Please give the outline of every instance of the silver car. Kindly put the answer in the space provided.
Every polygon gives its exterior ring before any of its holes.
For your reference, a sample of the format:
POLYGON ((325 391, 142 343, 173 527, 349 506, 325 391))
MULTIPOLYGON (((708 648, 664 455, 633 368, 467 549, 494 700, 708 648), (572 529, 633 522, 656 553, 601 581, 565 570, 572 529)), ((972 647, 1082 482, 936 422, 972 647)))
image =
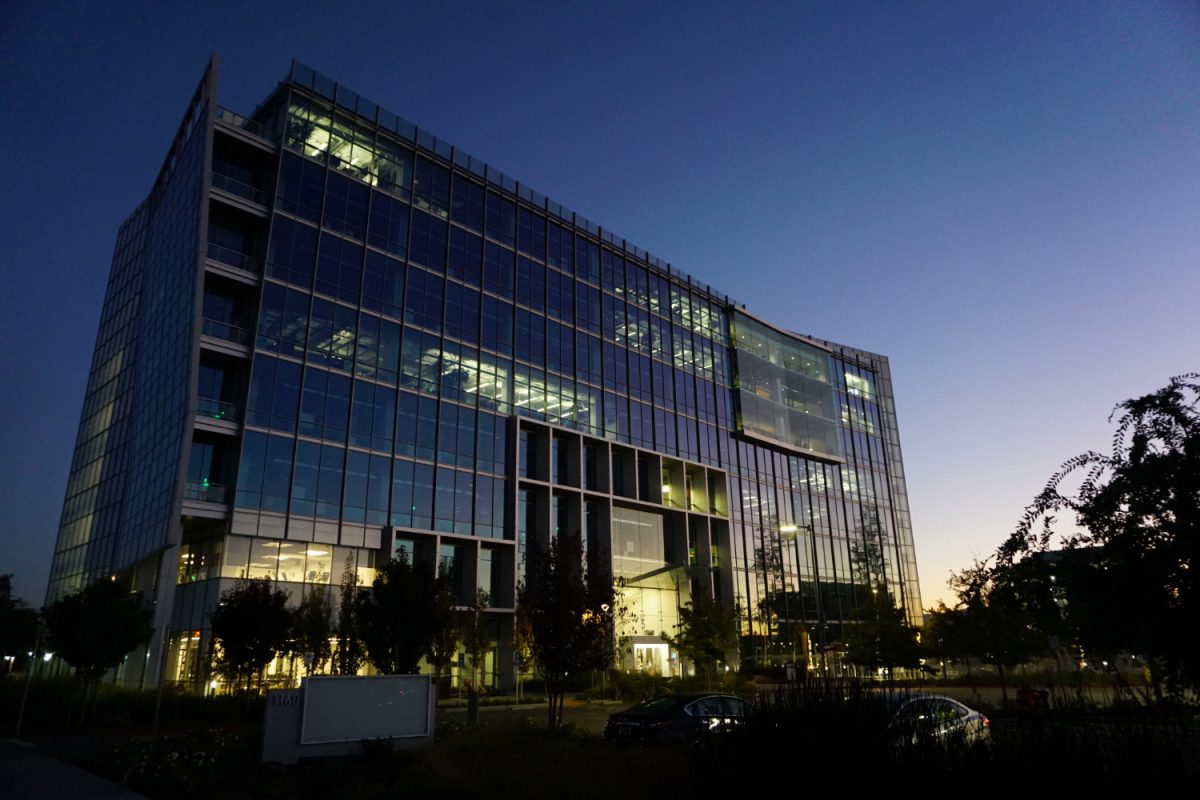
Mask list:
POLYGON ((923 742, 981 744, 989 742, 991 737, 990 722, 986 715, 949 697, 938 695, 915 694, 895 697, 894 701, 896 708, 889 725, 889 732, 898 744, 916 745, 923 742))

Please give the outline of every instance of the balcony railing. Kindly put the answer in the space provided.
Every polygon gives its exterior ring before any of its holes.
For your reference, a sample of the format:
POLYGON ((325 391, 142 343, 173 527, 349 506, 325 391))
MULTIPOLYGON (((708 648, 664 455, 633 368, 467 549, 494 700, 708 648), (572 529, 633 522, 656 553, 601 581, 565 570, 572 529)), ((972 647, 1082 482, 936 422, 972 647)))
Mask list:
POLYGON ((257 274, 261 271, 261 260, 238 251, 208 242, 208 258, 213 260, 245 271, 257 274))
POLYGON ((217 119, 229 124, 247 131, 252 134, 268 141, 275 141, 275 136, 268 128, 255 121, 224 107, 217 107, 217 119))
POLYGON ((248 344, 250 340, 250 332, 245 328, 226 322, 205 318, 202 327, 202 334, 239 344, 248 344))
POLYGON ((219 504, 226 504, 229 487, 223 485, 211 483, 207 480, 195 481, 186 481, 184 495, 186 500, 219 504))
POLYGON ((216 188, 251 201, 260 205, 265 205, 267 201, 267 194, 262 190, 214 169, 212 176, 212 186, 216 188))
POLYGON ((229 422, 240 422, 240 408, 234 404, 213 399, 202 397, 198 399, 197 414, 205 418, 229 422))

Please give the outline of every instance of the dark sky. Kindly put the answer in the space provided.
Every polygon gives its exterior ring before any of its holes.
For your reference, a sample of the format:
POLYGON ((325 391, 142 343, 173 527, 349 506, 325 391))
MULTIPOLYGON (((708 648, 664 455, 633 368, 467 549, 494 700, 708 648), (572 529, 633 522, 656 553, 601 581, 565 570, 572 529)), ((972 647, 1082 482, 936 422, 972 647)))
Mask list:
POLYGON ((299 59, 794 330, 888 354, 892 361, 925 605, 944 595, 945 573, 995 549, 1057 464, 1082 450, 1107 446, 1112 405, 1200 367, 1200 17, 1196 2, 1005 2, 987 3, 303 3, 5 3, 0 28, 1 187, 0 400, 0 572, 15 572, 15 590, 34 605, 42 600, 116 227, 147 192, 195 84, 212 52, 220 54, 219 102, 248 112, 299 59))

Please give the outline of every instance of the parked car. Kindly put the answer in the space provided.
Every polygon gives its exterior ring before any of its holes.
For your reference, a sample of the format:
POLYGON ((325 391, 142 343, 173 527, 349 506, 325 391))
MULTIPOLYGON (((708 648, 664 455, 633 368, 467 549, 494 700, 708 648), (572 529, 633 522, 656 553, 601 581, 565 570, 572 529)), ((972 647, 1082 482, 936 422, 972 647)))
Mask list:
POLYGON ((925 742, 977 744, 989 742, 991 737, 990 722, 986 715, 954 699, 942 695, 911 694, 889 696, 889 703, 895 707, 888 726, 889 735, 899 745, 915 745, 925 742))
POLYGON ((609 715, 603 737, 610 742, 634 742, 638 743, 671 742, 693 743, 709 735, 726 731, 738 725, 754 712, 754 706, 739 697, 723 694, 701 693, 666 695, 640 702, 624 711, 609 715))

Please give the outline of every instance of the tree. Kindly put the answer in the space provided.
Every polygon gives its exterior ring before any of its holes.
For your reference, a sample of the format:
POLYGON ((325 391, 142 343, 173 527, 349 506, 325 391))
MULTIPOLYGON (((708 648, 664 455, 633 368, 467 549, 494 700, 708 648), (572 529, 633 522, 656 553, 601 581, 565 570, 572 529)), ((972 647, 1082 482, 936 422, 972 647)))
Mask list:
POLYGON ((292 626, 292 613, 287 607, 289 593, 272 587, 270 580, 243 580, 221 594, 217 607, 210 614, 217 672, 239 688, 250 689, 253 679, 257 676, 261 684, 262 670, 277 656, 286 651, 292 626))
POLYGON ((332 658, 332 671, 338 675, 356 675, 365 659, 361 637, 357 606, 358 577, 354 567, 354 554, 347 554, 339 589, 339 605, 336 632, 337 641, 332 658))
POLYGON ((439 622, 437 596, 444 582, 443 578, 435 577, 432 569, 424 563, 411 564, 405 551, 399 551, 394 558, 378 569, 371 591, 361 591, 356 601, 356 610, 361 626, 361 636, 372 664, 383 674, 409 674, 417 671, 421 657, 429 652, 436 636, 439 622))
POLYGON ((871 588, 864 601, 851 615, 855 623, 847 628, 847 660, 871 671, 883 668, 889 683, 893 680, 895 667, 916 668, 919 664, 920 656, 916 629, 909 624, 905 610, 895 603, 891 595, 882 584, 871 588))
POLYGON ((59 599, 43 611, 49 646, 56 655, 73 667, 82 683, 83 702, 79 722, 83 725, 89 698, 94 706, 100 680, 107 671, 121 663, 128 653, 151 638, 153 611, 144 607, 141 592, 133 593, 121 582, 101 579, 78 591, 59 599))
POLYGON ((987 561, 976 560, 972 566, 952 575, 949 583, 957 598, 957 608, 961 610, 960 645, 977 655, 981 661, 995 666, 1001 683, 1003 705, 1007 705, 1006 671, 1029 660, 1047 649, 1047 634, 1035 625, 1036 619, 1024 591, 1026 587, 1013 569, 998 565, 992 568, 987 561))
POLYGON ((332 656, 330 640, 333 635, 333 608, 327 587, 315 584, 309 586, 295 614, 293 623, 292 644, 294 651, 304 657, 306 675, 322 672, 332 656))
POLYGON ((434 636, 425 655, 433 670, 435 687, 440 691, 442 675, 451 667, 458 648, 459 634, 452 590, 447 581, 440 581, 434 599, 433 622, 434 636))
POLYGON ((1 667, 11 673, 14 665, 24 659, 24 653, 29 651, 36 638, 39 619, 37 611, 28 607, 21 599, 12 597, 11 574, 0 575, 0 655, 7 659, 1 667))
POLYGON ((1119 649, 1146 656, 1156 688, 1164 684, 1170 692, 1200 685, 1200 613, 1196 574, 1200 571, 1200 375, 1193 373, 1174 377, 1166 387, 1145 396, 1124 401, 1113 410, 1118 422, 1108 455, 1091 450, 1066 461, 1031 504, 1011 536, 997 551, 997 565, 1002 568, 1021 563, 1032 555, 1054 549, 1056 514, 1072 514, 1080 532, 1065 536, 1061 544, 1069 552, 1094 547, 1094 553, 1073 563, 1078 586, 1108 587, 1066 596, 1066 617, 1085 648, 1119 649), (1104 615, 1087 610, 1117 594, 1121 602, 1109 604, 1104 615), (1075 491, 1069 489, 1069 481, 1082 476, 1075 491), (1077 577, 1103 573, 1103 580, 1077 577))
POLYGON ((467 610, 459 612, 457 626, 461 636, 463 648, 470 671, 470 677, 467 682, 468 690, 468 722, 473 725, 478 724, 478 706, 482 683, 481 675, 484 668, 487 655, 490 651, 493 639, 490 625, 485 613, 490 603, 489 593, 481 589, 477 591, 474 603, 467 610))
POLYGON ((927 620, 922 631, 921 646, 926 657, 938 659, 941 663, 941 678, 946 678, 945 661, 963 660, 970 676, 970 659, 974 654, 973 643, 969 638, 970 632, 965 620, 966 610, 947 607, 944 603, 939 601, 937 608, 929 610, 927 620))
POLYGON ((692 661, 705 676, 706 687, 711 690, 713 676, 717 673, 718 662, 726 659, 729 652, 737 650, 739 643, 737 618, 734 610, 705 594, 696 594, 687 605, 679 609, 679 633, 671 642, 684 656, 692 661))
POLYGON ((612 664, 615 647, 612 619, 613 592, 611 581, 596 565, 594 553, 590 552, 586 569, 583 562, 581 541, 577 533, 573 535, 564 534, 552 539, 548 548, 534 553, 528 578, 522 589, 520 602, 527 605, 533 638, 532 649, 533 659, 544 679, 549 703, 549 727, 554 728, 561 724, 563 694, 571 677, 593 669, 606 669, 612 664))
POLYGON ((525 585, 522 581, 517 588, 517 598, 513 623, 513 642, 516 673, 516 686, 517 702, 520 703, 522 698, 521 690, 523 676, 535 667, 533 644, 533 609, 530 604, 529 594, 525 591, 525 585))

